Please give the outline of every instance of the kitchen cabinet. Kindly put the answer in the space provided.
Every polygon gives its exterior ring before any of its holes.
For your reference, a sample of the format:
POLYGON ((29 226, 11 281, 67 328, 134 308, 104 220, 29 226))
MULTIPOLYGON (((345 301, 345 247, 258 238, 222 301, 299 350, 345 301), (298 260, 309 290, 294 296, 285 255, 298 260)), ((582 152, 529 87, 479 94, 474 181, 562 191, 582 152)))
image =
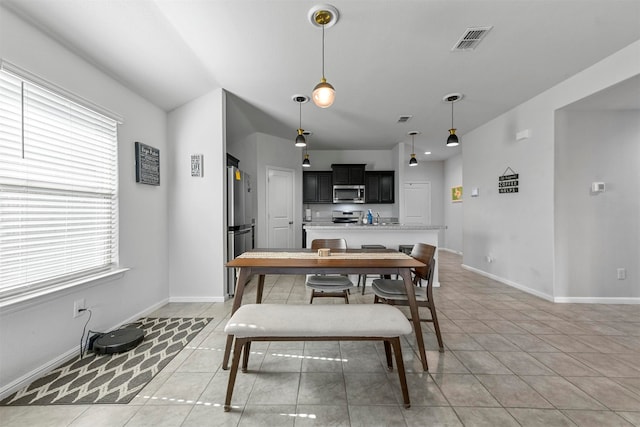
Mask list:
POLYGON ((394 203, 394 171, 370 171, 365 173, 365 203, 394 203))
POLYGON ((365 185, 365 164, 332 164, 333 178, 333 185, 365 185))
POLYGON ((332 171, 310 171, 308 172, 303 172, 303 203, 333 203, 333 196, 332 171))

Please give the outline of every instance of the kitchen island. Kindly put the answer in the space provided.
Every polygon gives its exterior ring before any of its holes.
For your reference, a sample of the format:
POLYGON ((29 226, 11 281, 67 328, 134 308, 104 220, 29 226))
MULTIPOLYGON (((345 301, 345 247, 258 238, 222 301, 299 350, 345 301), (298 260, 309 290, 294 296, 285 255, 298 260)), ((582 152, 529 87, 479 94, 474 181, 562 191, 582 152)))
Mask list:
MULTIPOLYGON (((307 223, 305 227, 307 238, 307 248, 311 248, 311 241, 315 239, 344 238, 347 242, 348 248, 359 249, 361 245, 372 244, 384 245, 388 249, 398 250, 399 245, 412 245, 416 243, 426 243, 438 247, 438 232, 447 226, 421 225, 387 224, 383 223, 379 225, 345 224, 319 223, 320 224, 307 223)), ((433 286, 439 286, 438 273, 438 267, 434 272, 433 286)), ((436 249, 436 267, 438 254, 436 249)))

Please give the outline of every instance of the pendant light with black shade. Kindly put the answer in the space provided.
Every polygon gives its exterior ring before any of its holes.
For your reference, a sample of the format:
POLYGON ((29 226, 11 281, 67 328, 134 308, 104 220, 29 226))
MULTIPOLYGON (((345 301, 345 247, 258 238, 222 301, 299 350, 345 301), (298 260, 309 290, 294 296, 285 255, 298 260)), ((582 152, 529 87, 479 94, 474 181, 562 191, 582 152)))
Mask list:
POLYGON ((462 99, 462 94, 458 93, 454 93, 450 94, 444 96, 443 100, 451 103, 451 129, 449 129, 450 134, 447 139, 446 146, 449 147, 454 147, 459 145, 459 137, 455 134, 456 130, 453 124, 453 104, 461 99, 462 99))
POLYGON ((414 145, 414 139, 415 135, 419 134, 421 132, 415 131, 411 131, 407 133, 410 135, 412 140, 412 151, 409 163, 409 166, 414 167, 412 166, 417 166, 418 164, 415 154, 414 145))
MULTIPOLYGON (((307 145, 305 147, 305 152, 304 159, 302 163, 302 167, 307 168, 311 167, 311 164, 309 159, 308 148, 308 142, 307 145)), ((304 131, 303 133, 307 138, 308 139, 310 137, 311 133, 310 131, 304 131)))
POLYGON ((339 16, 338 11, 333 5, 318 5, 311 8, 308 14, 308 18, 312 25, 322 27, 322 77, 320 82, 314 88, 312 95, 313 102, 320 108, 327 108, 331 106, 335 99, 335 88, 326 80, 324 71, 325 43, 325 29, 335 25, 339 16))
POLYGON ((303 95, 293 95, 292 100, 299 104, 299 127, 297 130, 298 135, 296 136, 295 143, 295 147, 304 147, 307 145, 303 130, 301 124, 301 110, 302 104, 308 102, 309 98, 303 95))

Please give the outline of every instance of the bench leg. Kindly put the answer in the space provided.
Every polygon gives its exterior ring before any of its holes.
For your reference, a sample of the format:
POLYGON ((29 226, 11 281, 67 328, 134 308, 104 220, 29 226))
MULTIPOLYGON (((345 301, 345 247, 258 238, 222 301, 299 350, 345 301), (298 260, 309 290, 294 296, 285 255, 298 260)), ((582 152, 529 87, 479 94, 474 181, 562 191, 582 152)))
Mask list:
POLYGON ((237 338, 235 344, 233 354, 232 366, 231 366, 225 400, 224 409, 225 412, 229 412, 231 409, 231 401, 236 378, 240 360, 241 352, 242 349, 249 340, 245 338, 237 338))
MULTIPOLYGON (((231 314, 232 315, 240 308, 245 287, 245 285, 250 277, 252 273, 250 268, 241 268, 237 279, 237 283, 231 314)), ((228 369, 228 364, 229 358, 231 351, 231 347, 233 343, 233 335, 228 335, 225 348, 223 359, 221 366, 223 370, 228 369)), ((264 282, 264 276, 262 275, 260 279, 264 282)))
POLYGON ((391 344, 392 344, 396 360, 398 374, 402 392, 404 404, 404 408, 410 408, 410 403, 408 387, 406 379, 406 376, 402 354, 401 346, 399 337, 395 337, 390 340, 391 344))

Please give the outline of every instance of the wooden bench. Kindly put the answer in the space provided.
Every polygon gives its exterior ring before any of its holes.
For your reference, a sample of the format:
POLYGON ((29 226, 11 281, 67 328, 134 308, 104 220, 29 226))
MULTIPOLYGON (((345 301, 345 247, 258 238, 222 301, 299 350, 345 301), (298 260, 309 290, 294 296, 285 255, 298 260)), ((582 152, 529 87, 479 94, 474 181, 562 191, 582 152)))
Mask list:
POLYGON ((405 409, 410 407, 409 396, 400 343, 400 336, 412 333, 412 327, 405 315, 395 307, 379 304, 325 305, 250 304, 242 306, 235 312, 227 323, 224 330, 227 334, 235 336, 232 365, 229 377, 224 407, 225 412, 231 410, 231 400, 241 354, 244 349, 242 369, 246 373, 251 341, 349 341, 378 340, 384 342, 385 352, 388 368, 392 369, 392 347, 395 356, 405 409))

